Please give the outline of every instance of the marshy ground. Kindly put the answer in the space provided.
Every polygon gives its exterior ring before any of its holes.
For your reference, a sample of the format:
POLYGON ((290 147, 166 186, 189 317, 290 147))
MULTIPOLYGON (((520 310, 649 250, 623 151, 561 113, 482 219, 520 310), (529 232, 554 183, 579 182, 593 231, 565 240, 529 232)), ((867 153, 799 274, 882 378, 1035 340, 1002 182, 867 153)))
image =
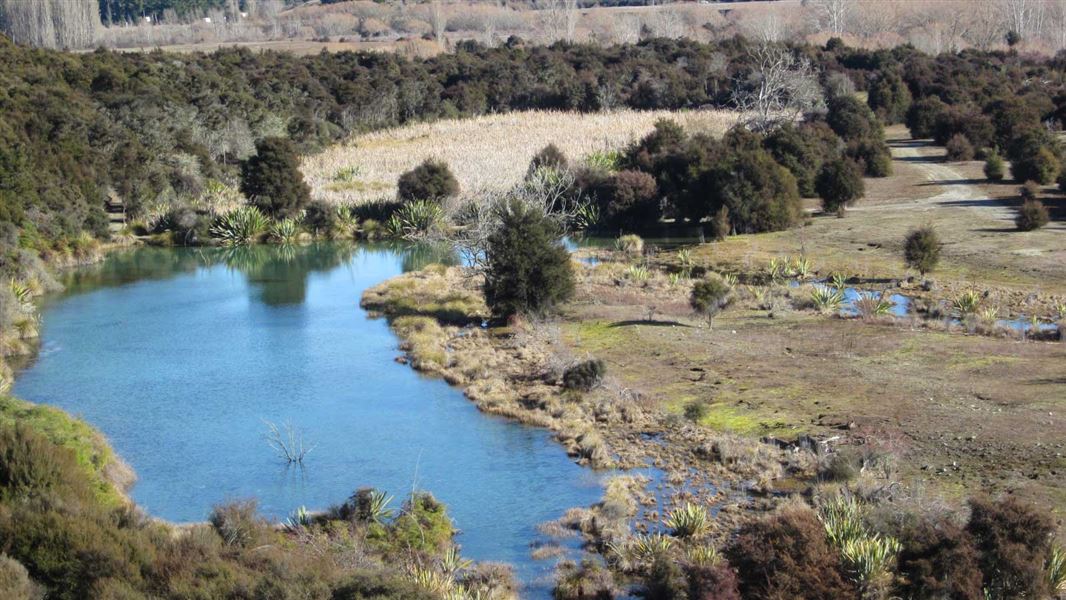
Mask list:
MULTIPOLYGON (((828 441, 831 449, 876 457, 887 477, 927 496, 961 500, 976 493, 1012 494, 1052 508, 1060 517, 1066 509, 1066 441, 1061 434, 1064 424, 1066 343, 1031 340, 1011 330, 976 330, 921 316, 863 319, 824 315, 809 307, 810 287, 778 286, 771 311, 743 285, 737 285, 736 300, 708 326, 688 308, 688 284, 668 277, 679 266, 675 250, 649 248, 642 257, 611 250, 580 250, 575 264, 579 290, 557 321, 487 331, 437 326, 431 298, 466 291, 450 298, 473 315, 483 315, 474 281, 450 274, 427 274, 419 293, 427 311, 397 323, 414 361, 462 386, 483 409, 554 429, 573 454, 583 461, 634 465, 648 459, 664 468, 667 480, 727 481, 762 492, 792 488, 794 481, 820 468, 757 441, 768 437, 789 441, 808 435, 828 441), (547 373, 561 362, 591 357, 606 360, 610 377, 606 387, 578 400, 530 375, 547 373), (704 460, 715 443, 747 457, 745 461, 704 460)), ((842 219, 814 214, 805 226, 781 233, 741 236, 689 248, 692 265, 757 280, 771 258, 806 256, 813 264, 812 278, 844 273, 865 288, 903 292, 924 308, 946 306, 962 290, 978 290, 983 306, 997 308, 1001 317, 1038 314, 1049 322, 1066 296, 1066 240, 1061 219, 1036 232, 1016 233, 1012 225, 1016 185, 985 183, 979 162, 944 163, 941 148, 907 139, 901 128, 889 128, 895 175, 868 181, 868 195, 842 219), (907 275, 900 257, 901 240, 910 228, 931 223, 945 242, 942 261, 928 290, 907 275)), ((1045 189, 1052 211, 1062 197, 1045 189)), ((379 296, 376 307, 389 314, 388 301, 379 296)), ((413 284, 406 280, 396 291, 401 298, 413 284)))

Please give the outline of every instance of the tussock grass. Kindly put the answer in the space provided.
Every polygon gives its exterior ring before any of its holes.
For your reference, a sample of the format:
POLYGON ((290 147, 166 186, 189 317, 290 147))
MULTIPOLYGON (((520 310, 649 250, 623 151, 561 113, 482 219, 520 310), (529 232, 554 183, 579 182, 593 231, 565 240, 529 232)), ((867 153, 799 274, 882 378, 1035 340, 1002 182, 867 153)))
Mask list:
POLYGON ((554 144, 573 161, 615 150, 651 131, 655 122, 662 118, 675 119, 688 131, 721 134, 738 121, 738 114, 730 111, 625 111, 585 114, 580 113, 534 111, 482 116, 474 118, 421 123, 369 133, 305 159, 302 170, 315 198, 335 203, 362 202, 375 198, 395 195, 397 181, 400 175, 430 158, 444 160, 455 174, 464 193, 505 190, 522 180, 534 154, 549 144, 554 144))
POLYGON ((360 304, 365 309, 385 314, 391 318, 405 316, 426 316, 445 323, 462 325, 488 318, 490 312, 481 294, 472 287, 463 287, 451 279, 460 276, 439 265, 431 266, 420 271, 408 273, 388 280, 365 291, 360 304))

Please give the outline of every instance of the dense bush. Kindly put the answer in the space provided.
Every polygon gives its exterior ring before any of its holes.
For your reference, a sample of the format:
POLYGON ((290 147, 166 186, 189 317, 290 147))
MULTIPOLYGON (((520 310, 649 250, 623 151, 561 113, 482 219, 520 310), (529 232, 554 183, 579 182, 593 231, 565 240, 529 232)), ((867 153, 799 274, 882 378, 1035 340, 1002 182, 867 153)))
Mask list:
POLYGON ((836 159, 824 165, 817 178, 816 187, 819 196, 822 200, 823 210, 828 213, 836 213, 841 217, 844 213, 845 207, 852 204, 864 195, 865 190, 861 172, 857 165, 848 159, 836 159))
POLYGON ((714 565, 690 565, 685 568, 685 572, 688 582, 688 599, 693 600, 741 600, 737 576, 727 561, 721 560, 714 565))
POLYGON ((941 247, 939 237, 933 228, 927 226, 912 230, 905 238, 903 251, 905 264, 909 267, 919 271, 922 276, 933 271, 939 262, 941 247))
POLYGON ((692 182, 687 191, 687 212, 692 219, 711 217, 722 207, 727 208, 732 228, 741 233, 751 233, 782 230, 791 227, 798 221, 802 208, 796 180, 789 171, 777 163, 769 153, 760 147, 748 148, 742 146, 726 152, 692 182))
POLYGON ((654 176, 644 172, 631 170, 623 170, 611 175, 589 190, 595 198, 600 209, 601 217, 607 225, 632 230, 645 226, 653 225, 661 215, 657 185, 654 176))
POLYGON ((489 237, 486 252, 487 267, 484 288, 487 302, 495 315, 505 317, 519 313, 548 311, 571 296, 575 287, 569 254, 560 241, 560 232, 556 224, 535 209, 512 199, 498 206, 501 226, 489 237))
POLYGON ((432 555, 438 554, 449 547, 456 530, 443 505, 430 494, 422 492, 413 494, 404 504, 400 513, 391 526, 389 545, 393 548, 407 551, 411 550, 432 555))
POLYGON ((1057 183, 1059 188, 1060 192, 1066 193, 1066 163, 1063 163, 1063 165, 1060 165, 1060 170, 1057 183))
POLYGON ((993 151, 987 156, 984 167, 984 173, 988 180, 994 182, 998 182, 1002 181, 1005 175, 1006 166, 1002 158, 999 154, 993 151))
POLYGON ((949 161, 968 161, 973 159, 975 154, 973 146, 964 134, 954 134, 947 142, 945 146, 946 150, 946 159, 949 161))
POLYGON ((905 122, 911 133, 912 138, 919 139, 933 137, 936 124, 940 115, 948 107, 937 97, 933 96, 920 99, 912 104, 907 112, 905 122))
POLYGON ((741 528, 732 544, 726 550, 727 558, 736 571, 742 596, 748 598, 784 599, 789 598, 804 598, 808 600, 832 600, 857 597, 857 591, 841 576, 838 552, 827 544, 824 526, 812 510, 791 509, 750 523, 741 528))
POLYGON ((332 231, 337 227, 338 221, 338 216, 335 207, 327 202, 319 200, 310 203, 305 210, 303 218, 303 225, 310 231, 318 235, 325 235, 332 231))
POLYGON ((459 183, 446 163, 438 160, 428 159, 419 165, 401 175, 397 183, 398 188, 397 197, 403 201, 426 200, 438 200, 457 195, 459 191, 459 183))
POLYGON ((870 87, 868 91, 868 103, 870 107, 885 124, 892 124, 902 122, 908 113, 912 99, 909 89, 899 73, 894 70, 885 70, 870 87))
POLYGON ((1032 231, 1047 225, 1050 218, 1048 210, 1040 200, 1034 198, 1032 199, 1025 199, 1019 208, 1015 221, 1017 229, 1021 231, 1032 231))
POLYGON ((606 363, 600 359, 592 359, 580 362, 566 369, 563 376, 563 384, 566 389, 585 391, 589 391, 593 389, 601 383, 606 375, 606 363))
POLYGON ((256 155, 250 158, 242 165, 241 176, 241 191, 257 206, 267 214, 276 217, 288 217, 296 215, 310 200, 310 189, 305 182, 299 167, 299 158, 295 146, 290 140, 282 138, 266 138, 256 144, 256 155))
POLYGON ((560 149, 553 144, 549 144, 535 154, 531 161, 527 171, 527 176, 532 174, 541 169, 550 169, 558 171, 566 170, 569 166, 569 161, 560 149))
POLYGON ((899 569, 902 579, 900 590, 905 597, 917 600, 934 600, 944 598, 959 600, 983 600, 982 575, 978 563, 979 557, 971 536, 961 528, 946 519, 937 521, 921 521, 906 528, 900 536, 902 547, 898 561, 899 569))
POLYGON ((803 197, 812 197, 816 195, 815 180, 824 163, 838 156, 842 150, 842 144, 836 134, 822 121, 805 122, 798 126, 787 124, 771 132, 764 140, 764 145, 777 162, 789 170, 796 179, 799 192, 803 197))
POLYGON ((71 497, 84 499, 89 491, 84 484, 84 477, 78 467, 74 453, 67 449, 56 446, 28 426, 20 424, 10 425, 0 423, 0 501, 23 500, 42 498, 71 497))
POLYGON ((1029 146, 1022 149, 1012 158, 1011 171, 1013 178, 1018 181, 1033 181, 1042 185, 1047 185, 1054 182, 1058 174, 1060 160, 1050 148, 1046 146, 1033 147, 1029 146))
POLYGON ((971 515, 966 531, 973 537, 977 549, 980 554, 979 564, 984 576, 984 586, 994 598, 1041 598, 1046 596, 1047 590, 1044 567, 1050 555, 1052 535, 1055 529, 1053 521, 1049 515, 1041 513, 1011 496, 1002 501, 992 501, 976 499, 970 501, 971 515))

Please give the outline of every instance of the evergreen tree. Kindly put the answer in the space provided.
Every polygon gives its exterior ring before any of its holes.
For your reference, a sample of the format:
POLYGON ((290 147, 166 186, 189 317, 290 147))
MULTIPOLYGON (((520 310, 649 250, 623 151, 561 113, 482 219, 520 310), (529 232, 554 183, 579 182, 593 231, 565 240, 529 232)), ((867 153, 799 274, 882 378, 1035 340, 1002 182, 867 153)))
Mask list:
POLYGON ((852 204, 864 195, 864 183, 860 169, 854 162, 846 159, 838 159, 825 164, 820 172, 816 181, 817 194, 822 198, 823 211, 828 212, 836 212, 839 216, 843 216, 845 207, 852 204))
POLYGON ((512 200, 501 204, 498 208, 501 226, 489 237, 486 252, 487 266, 484 287, 486 300, 496 316, 506 317, 519 313, 548 311, 573 295, 574 283, 569 254, 560 242, 560 232, 556 224, 534 209, 516 200, 512 200))
POLYGON ((310 189, 304 180, 299 167, 299 157, 292 142, 284 138, 265 138, 256 144, 257 155, 249 158, 242 166, 241 179, 241 190, 258 208, 275 217, 285 217, 292 216, 306 206, 310 200, 310 189))

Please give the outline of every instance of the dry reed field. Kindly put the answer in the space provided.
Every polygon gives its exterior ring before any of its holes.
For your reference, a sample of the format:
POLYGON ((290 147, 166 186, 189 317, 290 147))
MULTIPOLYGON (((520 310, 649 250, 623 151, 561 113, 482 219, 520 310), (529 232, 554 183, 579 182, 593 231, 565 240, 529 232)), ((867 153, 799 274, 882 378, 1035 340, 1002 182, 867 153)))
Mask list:
POLYGON ((622 111, 592 114, 560 112, 522 112, 410 125, 357 136, 347 142, 305 159, 302 169, 315 198, 337 203, 360 202, 395 195, 398 176, 429 158, 443 160, 449 164, 459 181, 464 194, 508 188, 522 179, 534 154, 548 144, 556 144, 573 162, 596 152, 616 150, 648 133, 658 119, 667 118, 677 121, 687 130, 720 135, 737 122, 739 115, 734 111, 701 110, 697 111, 622 111))

